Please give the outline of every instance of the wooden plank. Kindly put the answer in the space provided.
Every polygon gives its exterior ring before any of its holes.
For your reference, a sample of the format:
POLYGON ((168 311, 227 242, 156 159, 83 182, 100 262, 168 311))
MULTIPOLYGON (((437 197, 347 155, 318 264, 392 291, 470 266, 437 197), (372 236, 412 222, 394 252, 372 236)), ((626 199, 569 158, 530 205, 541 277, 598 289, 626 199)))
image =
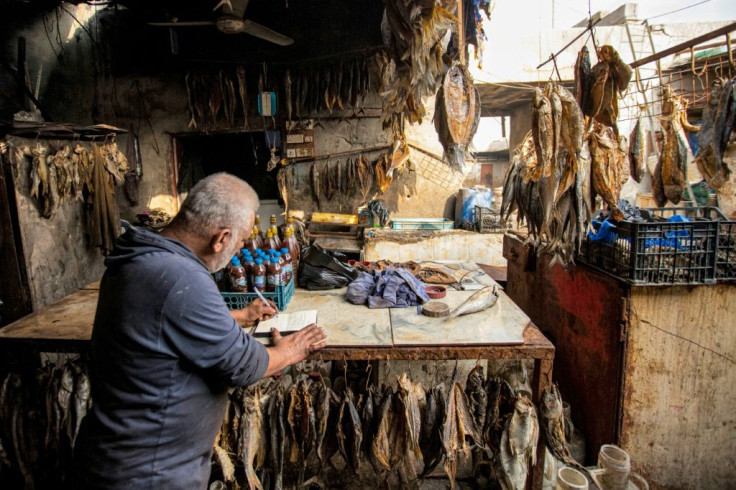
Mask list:
POLYGON ((317 223, 343 224, 346 225, 358 225, 358 216, 354 214, 322 213, 324 212, 314 212, 311 217, 311 221, 317 223))
POLYGON ((3 180, 0 184, 0 270, 2 274, 0 281, 0 300, 4 302, 0 315, 2 319, 0 325, 9 323, 26 315, 32 311, 32 303, 30 289, 22 247, 15 197, 14 179, 9 162, 5 162, 5 157, 0 152, 0 176, 3 180))
MULTIPOLYGON (((515 305, 503 292, 499 291, 500 295, 496 305, 484 311, 452 318, 430 318, 418 313, 416 308, 391 308, 391 321, 394 345, 399 346, 471 345, 510 345, 523 343, 523 331, 530 321, 528 316, 515 305)), ((476 291, 447 291, 446 296, 439 301, 447 304, 451 310, 466 301, 476 291)))
POLYGON ((736 314, 736 284, 721 283, 716 285, 657 288, 632 288, 623 387, 622 429, 619 443, 631 456, 633 470, 643 475, 653 488, 683 489, 688 488, 732 488, 736 478, 734 459, 736 451, 734 404, 736 397, 736 331, 733 327, 736 314))
POLYGON ((8 325, 0 330, 0 338, 9 338, 35 340, 89 340, 91 336, 99 291, 92 289, 81 289, 54 304, 47 306, 8 325))

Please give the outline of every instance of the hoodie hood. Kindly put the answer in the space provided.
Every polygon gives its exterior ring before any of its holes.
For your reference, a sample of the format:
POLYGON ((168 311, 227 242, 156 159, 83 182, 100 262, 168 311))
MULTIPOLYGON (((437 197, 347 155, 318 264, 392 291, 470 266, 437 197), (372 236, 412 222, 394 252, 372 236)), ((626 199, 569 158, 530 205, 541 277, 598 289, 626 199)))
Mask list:
POLYGON ((104 263, 106 267, 113 267, 121 265, 130 261, 135 258, 144 254, 166 252, 173 253, 193 260, 197 262, 207 269, 206 265, 187 247, 180 242, 154 233, 144 228, 134 226, 127 222, 123 221, 123 227, 125 231, 116 241, 114 249, 106 258, 104 263))

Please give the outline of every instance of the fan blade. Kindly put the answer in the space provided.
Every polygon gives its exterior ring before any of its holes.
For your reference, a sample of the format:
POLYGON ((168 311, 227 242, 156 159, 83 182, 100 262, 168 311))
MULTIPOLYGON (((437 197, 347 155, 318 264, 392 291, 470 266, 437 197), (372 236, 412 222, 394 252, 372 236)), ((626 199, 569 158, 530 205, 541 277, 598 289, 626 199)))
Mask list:
POLYGON ((282 46, 286 46, 291 45, 294 41, 290 38, 253 21, 245 19, 244 22, 244 27, 243 31, 248 34, 282 46))
POLYGON ((185 21, 183 22, 150 22, 147 24, 153 26, 174 27, 200 26, 214 25, 214 21, 185 21))
POLYGON ((213 11, 222 8, 222 14, 227 15, 231 15, 242 19, 245 11, 247 7, 249 0, 220 0, 217 5, 213 9, 213 11))

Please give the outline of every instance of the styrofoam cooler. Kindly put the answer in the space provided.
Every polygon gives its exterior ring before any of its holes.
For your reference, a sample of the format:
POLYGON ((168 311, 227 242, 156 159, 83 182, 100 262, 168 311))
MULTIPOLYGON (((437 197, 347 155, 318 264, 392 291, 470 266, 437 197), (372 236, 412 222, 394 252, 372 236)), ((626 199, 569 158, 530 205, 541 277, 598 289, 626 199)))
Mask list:
POLYGON ((455 215, 456 227, 469 229, 473 228, 475 221, 475 205, 488 208, 492 207, 493 198, 491 189, 481 186, 477 186, 472 188, 459 188, 455 206, 455 215))

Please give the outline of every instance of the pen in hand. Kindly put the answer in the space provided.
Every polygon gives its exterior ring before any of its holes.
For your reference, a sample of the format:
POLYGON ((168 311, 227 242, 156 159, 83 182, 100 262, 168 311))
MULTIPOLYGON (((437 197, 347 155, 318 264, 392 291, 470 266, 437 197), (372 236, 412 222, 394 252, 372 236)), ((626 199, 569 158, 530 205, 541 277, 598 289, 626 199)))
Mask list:
MULTIPOLYGON (((259 290, 255 287, 254 286, 254 291, 257 295, 263 302, 265 305, 269 305, 270 304, 263 296, 259 290)), ((278 318, 279 316, 278 311, 274 316, 274 318, 278 318)))

